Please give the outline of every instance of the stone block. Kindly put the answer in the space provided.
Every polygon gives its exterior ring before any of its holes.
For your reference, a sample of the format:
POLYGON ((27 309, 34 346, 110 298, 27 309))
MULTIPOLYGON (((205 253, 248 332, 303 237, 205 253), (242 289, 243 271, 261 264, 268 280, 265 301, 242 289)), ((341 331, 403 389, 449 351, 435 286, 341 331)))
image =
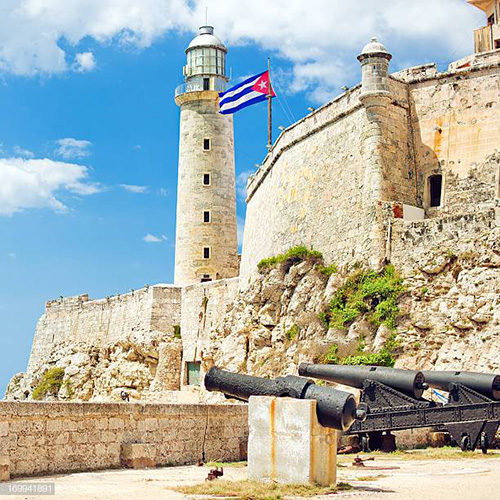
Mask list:
POLYGON ((121 444, 120 461, 122 467, 136 469, 154 467, 156 466, 156 454, 155 447, 152 445, 139 443, 121 444))
POLYGON ((47 423, 47 431, 50 432, 58 432, 62 430, 63 426, 63 422, 60 420, 48 420, 47 423))
POLYGON ((9 481, 10 479, 10 461, 8 457, 0 457, 0 481, 9 481))
POLYGON ((9 423, 7 422, 0 422, 0 437, 4 437, 8 435, 9 431, 9 423))
POLYGON ((249 407, 248 478, 254 480, 287 483, 333 485, 336 481, 337 432, 332 429, 322 427, 317 420, 316 411, 316 402, 312 400, 298 400, 289 398, 251 397, 249 407))

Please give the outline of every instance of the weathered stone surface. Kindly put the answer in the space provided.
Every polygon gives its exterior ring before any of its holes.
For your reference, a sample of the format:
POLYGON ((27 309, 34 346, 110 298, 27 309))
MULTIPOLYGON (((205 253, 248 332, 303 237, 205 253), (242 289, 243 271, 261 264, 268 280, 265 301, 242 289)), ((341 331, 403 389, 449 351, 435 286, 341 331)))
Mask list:
POLYGON ((317 422, 316 409, 316 401, 255 396, 250 398, 249 410, 248 479, 260 481, 276 481, 281 483, 333 485, 336 481, 336 466, 337 434, 335 430, 323 427, 317 422))
POLYGON ((0 474, 10 468, 10 473, 13 477, 71 471, 121 467, 152 467, 158 465, 177 465, 197 462, 204 457, 208 461, 235 461, 243 459, 242 452, 246 450, 248 430, 246 405, 216 405, 109 403, 76 403, 0 402, 0 422, 8 424, 8 435, 0 438, 0 474), (13 443, 8 449, 1 448, 3 443, 13 443), (3 460, 3 456, 10 457, 9 463, 3 460))

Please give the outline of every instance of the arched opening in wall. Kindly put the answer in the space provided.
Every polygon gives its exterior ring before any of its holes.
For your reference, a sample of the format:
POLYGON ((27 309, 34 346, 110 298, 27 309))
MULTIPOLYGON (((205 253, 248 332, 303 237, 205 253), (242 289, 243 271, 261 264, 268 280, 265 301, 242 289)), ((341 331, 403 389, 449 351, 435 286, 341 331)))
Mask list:
POLYGON ((434 175, 429 177, 428 181, 429 197, 429 207, 440 207, 442 203, 442 188, 443 180, 442 175, 434 175))
POLYGON ((201 282, 203 283, 204 282, 211 282, 212 280, 212 279, 209 274, 203 274, 201 278, 201 282))

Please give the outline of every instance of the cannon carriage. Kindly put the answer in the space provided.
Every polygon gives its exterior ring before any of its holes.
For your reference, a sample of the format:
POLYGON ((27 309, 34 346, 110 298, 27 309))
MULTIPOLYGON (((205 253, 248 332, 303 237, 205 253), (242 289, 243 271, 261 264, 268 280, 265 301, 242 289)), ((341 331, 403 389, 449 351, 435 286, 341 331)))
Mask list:
POLYGON ((391 431, 419 428, 432 427, 446 430, 463 451, 471 451, 479 447, 485 454, 493 442, 500 423, 500 375, 469 372, 426 371, 404 370, 384 367, 323 365, 304 363, 299 366, 299 374, 356 388, 361 390, 360 402, 367 406, 367 419, 362 422, 355 422, 346 434, 359 436, 362 450, 379 449, 390 451, 395 450, 395 439, 391 431), (430 387, 445 391, 449 394, 447 403, 431 401, 423 398, 423 392, 430 387))

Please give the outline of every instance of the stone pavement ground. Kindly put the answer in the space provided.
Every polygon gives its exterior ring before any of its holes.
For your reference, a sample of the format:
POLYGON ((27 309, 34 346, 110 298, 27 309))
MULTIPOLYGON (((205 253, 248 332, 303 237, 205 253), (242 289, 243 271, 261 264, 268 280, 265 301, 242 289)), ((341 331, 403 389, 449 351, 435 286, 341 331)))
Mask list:
MULTIPOLYGON (((367 468, 360 469, 349 466, 339 467, 339 480, 351 484, 354 490, 339 493, 334 497, 343 500, 357 499, 370 500, 495 500, 500 498, 500 453, 496 453, 496 458, 469 458, 425 460, 403 459, 399 456, 375 455, 375 461, 367 462, 367 466, 390 467, 399 467, 393 470, 371 470, 367 468)), ((141 470, 111 470, 83 473, 76 473, 39 478, 17 479, 9 484, 51 482, 55 483, 55 497, 28 495, 7 495, 3 498, 35 500, 48 500, 53 497, 59 500, 136 500, 176 500, 202 497, 187 496, 171 490, 175 486, 203 483, 210 467, 183 466, 141 470)), ((224 472, 224 479, 236 481, 246 479, 246 467, 225 467, 224 472)), ((341 456, 341 463, 349 464, 353 457, 341 456)))

